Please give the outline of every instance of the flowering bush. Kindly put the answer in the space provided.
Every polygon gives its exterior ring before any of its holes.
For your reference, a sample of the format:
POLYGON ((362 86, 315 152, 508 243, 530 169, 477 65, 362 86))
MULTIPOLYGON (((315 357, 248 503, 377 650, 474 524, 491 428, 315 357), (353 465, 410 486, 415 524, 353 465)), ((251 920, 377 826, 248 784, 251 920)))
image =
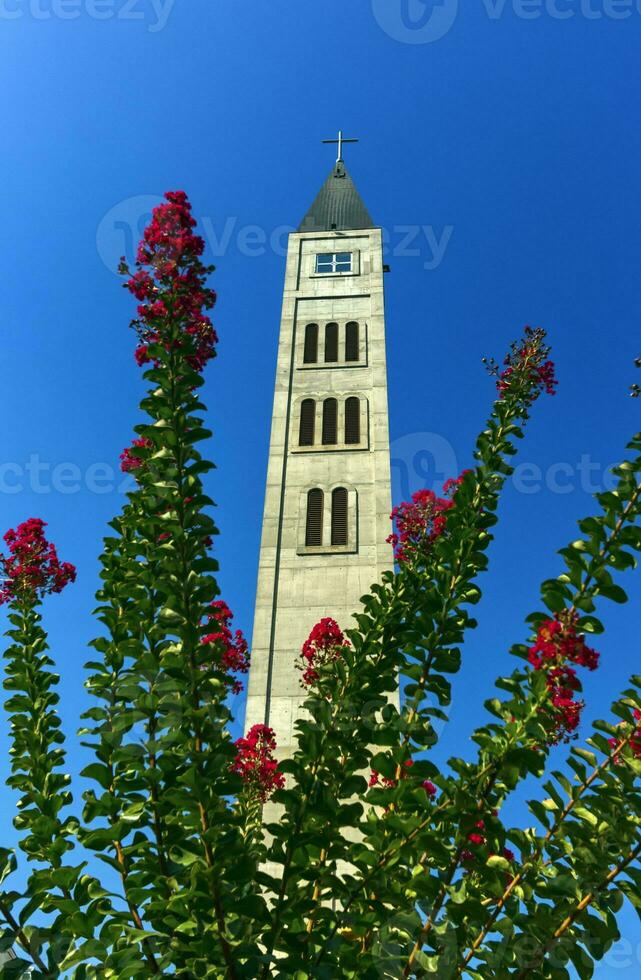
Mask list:
POLYGON ((143 465, 143 456, 138 453, 137 450, 148 450, 152 448, 154 443, 149 439, 145 437, 133 440, 132 446, 124 449, 120 456, 121 466, 121 470, 126 473, 135 471, 143 465))
MULTIPOLYGON (((130 275, 126 287, 139 302, 138 317, 133 324, 140 338, 134 355, 140 367, 148 363, 159 364, 158 347, 166 350, 185 348, 185 360, 194 370, 201 372, 209 360, 215 356, 215 347, 218 339, 209 316, 202 311, 213 308, 216 298, 215 293, 205 285, 210 269, 201 262, 204 246, 204 240, 193 232, 196 223, 191 213, 191 206, 183 190, 165 194, 166 202, 155 208, 137 253, 136 272, 130 275)), ((123 259, 120 270, 129 275, 129 270, 123 259)))
POLYGON ((447 528, 447 512, 453 506, 456 493, 466 474, 465 472, 457 478, 449 479, 443 486, 443 497, 439 497, 431 490, 423 489, 414 493, 410 502, 403 502, 392 510, 391 518, 397 529, 386 540, 394 546, 396 561, 400 564, 416 564, 428 558, 433 543, 447 528))
POLYGON ((303 672, 301 682, 303 686, 309 687, 320 679, 322 670, 342 656, 349 647, 344 635, 337 623, 332 618, 323 618, 319 623, 315 625, 302 647, 300 668, 303 672))
POLYGON ((254 725, 249 731, 246 737, 238 739, 235 743, 237 753, 233 766, 234 771, 240 775, 249 795, 257 796, 263 804, 276 789, 284 789, 284 778, 273 755, 276 750, 276 739, 272 729, 264 725, 254 725))
POLYGON ((275 730, 262 723, 234 742, 229 696, 249 667, 249 652, 213 577, 219 568, 211 550, 217 532, 201 479, 213 466, 197 450, 209 436, 198 394, 217 341, 207 312, 214 304, 189 203, 182 192, 171 192, 154 212, 126 285, 138 302, 136 358, 148 386, 134 443, 121 457, 124 471, 135 473, 133 487, 104 544, 96 613, 100 628, 87 669, 88 706, 80 736, 90 754, 78 808, 66 773, 56 676, 41 618, 42 602, 76 578, 73 566, 61 562, 36 518, 7 533, 0 597, 8 612, 5 688, 11 746, 9 787, 21 796, 14 824, 28 869, 9 882, 19 862, 14 851, 0 847, 0 949, 17 953, 0 970, 6 978, 97 980, 155 976, 234 978, 388 977, 566 978, 570 961, 583 978, 618 936, 617 914, 624 899, 641 908, 641 677, 614 699, 611 717, 585 729, 579 669, 596 670, 600 658, 585 637, 602 632, 600 604, 627 600, 618 578, 635 568, 641 551, 641 435, 633 436, 610 492, 597 495, 593 514, 580 522, 580 536, 560 552, 564 567, 541 585, 541 596, 512 649, 515 669, 498 677, 487 723, 472 731, 468 756, 437 765, 433 753, 453 698, 451 679, 460 666, 497 520, 497 509, 518 443, 540 394, 556 391, 555 372, 543 331, 527 328, 501 367, 489 362, 499 393, 474 447, 474 466, 436 494, 423 490, 393 511, 397 569, 376 582, 345 632, 328 614, 313 629, 299 657, 304 693, 290 758, 278 760, 275 730), (508 803, 528 779, 529 826, 510 825, 508 803))
MULTIPOLYGON (((213 630, 202 638, 202 643, 214 647, 220 659, 220 663, 226 674, 247 674, 250 666, 250 658, 247 643, 240 628, 232 634, 229 624, 233 618, 233 614, 225 602, 221 600, 217 600, 211 603, 211 611, 207 616, 208 621, 213 630)), ((233 692, 239 694, 242 690, 242 683, 234 678, 230 683, 233 692)))
POLYGON ((534 670, 544 672, 549 693, 549 703, 540 710, 551 719, 552 742, 557 742, 564 738, 569 738, 578 728, 584 703, 574 697, 582 688, 576 672, 568 663, 573 663, 587 668, 592 671, 597 669, 599 662, 599 654, 585 644, 585 637, 577 634, 578 613, 566 611, 562 614, 555 614, 554 619, 544 621, 539 627, 535 644, 530 647, 528 659, 534 670))
POLYGON ((540 329, 536 330, 526 326, 523 340, 514 343, 504 362, 504 369, 498 374, 497 389, 501 397, 510 391, 515 374, 520 375, 527 384, 531 386, 532 400, 536 399, 542 392, 555 396, 558 383, 555 374, 555 364, 547 357, 550 349, 543 342, 545 334, 540 329))
POLYGON ((71 563, 59 561, 55 545, 47 542, 44 532, 45 522, 37 518, 31 518, 4 534, 4 540, 10 553, 6 556, 0 555, 0 570, 3 580, 0 586, 0 605, 15 600, 34 602, 49 593, 59 593, 70 583, 76 580, 76 569, 71 563))

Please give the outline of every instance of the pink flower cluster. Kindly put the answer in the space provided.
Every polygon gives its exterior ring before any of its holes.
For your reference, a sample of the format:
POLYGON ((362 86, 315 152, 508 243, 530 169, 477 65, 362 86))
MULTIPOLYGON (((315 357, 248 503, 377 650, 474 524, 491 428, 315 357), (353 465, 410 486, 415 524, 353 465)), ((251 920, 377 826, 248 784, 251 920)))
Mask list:
MULTIPOLYGON (((220 662, 225 671, 232 673, 248 674, 250 665, 250 657, 247 643, 241 630, 237 629, 233 634, 229 624, 233 618, 233 614, 225 602, 220 599, 211 603, 212 612, 208 614, 209 623, 214 625, 213 631, 202 638, 202 644, 215 646, 220 655, 220 662)), ((242 683, 237 679, 230 682, 231 689, 235 693, 240 693, 243 688, 242 683)))
POLYGON ((303 675, 301 679, 302 685, 309 687, 319 679, 321 668, 339 659, 347 648, 349 650, 349 644, 337 623, 332 618, 324 618, 314 626, 308 638, 303 645, 301 653, 303 675))
POLYGON ((396 530, 386 540, 394 546, 396 561, 400 564, 408 564, 425 559, 429 553, 432 543, 445 531, 447 511, 453 506, 455 494, 468 470, 464 471, 459 477, 447 480, 443 487, 443 497, 439 497, 432 491, 427 489, 419 490, 412 495, 411 501, 405 501, 393 509, 390 519, 396 524, 396 530))
MULTIPOLYGON (((641 759, 641 711, 634 709, 633 716, 636 723, 636 727, 634 732, 628 743, 635 759, 641 759)), ((623 740, 612 737, 608 740, 610 745, 614 749, 619 749, 623 744, 623 740)), ((619 761, 619 755, 617 751, 614 756, 615 761, 619 761)))
POLYGON ((0 556, 0 572, 4 581, 0 582, 0 605, 15 598, 39 598, 48 593, 60 593, 68 584, 76 580, 76 569, 71 563, 59 561, 55 546, 47 541, 44 532, 45 522, 37 518, 32 518, 20 524, 15 530, 10 530, 3 536, 10 552, 8 556, 0 556))
POLYGON ((467 835, 467 840, 472 844, 476 846, 481 846, 485 844, 486 840, 485 834, 481 832, 485 830, 485 821, 481 819, 475 823, 475 829, 467 835))
POLYGON ((549 620, 544 621, 539 628, 535 643, 528 651, 528 659, 534 671, 545 671, 552 711, 548 713, 552 723, 552 734, 553 743, 570 738, 579 725, 584 702, 575 698, 576 693, 581 691, 581 685, 575 669, 570 664, 581 666, 593 671, 598 668, 600 654, 585 644, 585 638, 577 633, 577 614, 562 613, 549 620))
POLYGON ((152 448, 153 444, 151 440, 147 438, 139 438, 132 441, 132 446, 124 449, 120 456, 120 464, 122 472, 129 473, 138 469, 143 465, 143 460, 141 456, 132 453, 132 449, 141 449, 146 450, 152 448))
MULTIPOLYGON (((165 193, 166 202, 155 208, 137 253, 137 271, 128 279, 126 286, 139 302, 137 320, 133 322, 141 340, 134 354, 138 365, 159 363, 149 347, 160 344, 167 350, 179 348, 187 344, 189 351, 186 358, 191 367, 200 372, 215 354, 217 337, 210 318, 203 311, 213 308, 216 298, 215 293, 204 285, 209 271, 199 259, 204 250, 204 240, 193 232, 196 223, 191 213, 191 206, 183 190, 165 193)), ((124 259, 121 264, 122 273, 130 274, 124 259)))
MULTIPOLYGON (((462 850, 460 855, 462 863, 467 864, 473 863, 478 857, 478 849, 485 846, 487 842, 486 829, 486 824, 484 819, 478 819, 474 825, 474 827, 467 835, 466 840, 470 846, 462 850), (471 851, 470 847, 475 849, 471 851)), ((508 862, 513 863, 515 860, 514 852, 505 846, 502 850, 502 855, 508 862)), ((512 880, 512 875, 508 873, 507 880, 512 880)), ((494 856, 494 852, 490 852, 489 857, 494 856)))
POLYGON ((278 764, 272 755, 276 750, 275 732, 267 726, 259 724, 252 727, 246 737, 238 739, 235 743, 237 754, 233 764, 233 771, 239 774, 251 795, 256 797, 264 804, 275 790, 284 788, 285 782, 283 774, 278 770, 278 764))
POLYGON ((497 382, 497 388, 502 398, 512 385, 512 376, 517 371, 527 370, 528 377, 534 388, 533 401, 544 391, 550 395, 555 395, 558 384, 555 375, 555 365, 547 356, 549 349, 541 343, 545 335, 543 331, 534 329, 528 326, 525 330, 525 340, 515 345, 505 359, 503 372, 499 376, 497 382))

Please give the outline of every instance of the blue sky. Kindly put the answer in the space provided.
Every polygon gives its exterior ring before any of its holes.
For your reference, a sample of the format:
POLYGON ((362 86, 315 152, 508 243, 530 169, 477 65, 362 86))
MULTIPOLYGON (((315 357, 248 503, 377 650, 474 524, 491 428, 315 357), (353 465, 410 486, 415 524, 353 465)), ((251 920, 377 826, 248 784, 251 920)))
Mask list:
MULTIPOLYGON (((524 636, 523 617, 537 606, 537 583, 561 569, 554 550, 575 537, 575 520, 591 512, 590 489, 603 488, 607 468, 639 425, 641 405, 628 397, 640 344, 639 248, 641 148, 638 104, 640 0, 433 0, 326 0, 321 4, 214 0, 0 0, 0 76, 3 92, 3 444, 0 459, 1 529, 34 515, 44 517, 63 557, 79 565, 78 585, 46 605, 52 643, 61 674, 65 727, 74 732, 84 703, 82 663, 96 628, 91 618, 101 541, 108 520, 123 504, 117 456, 130 439, 142 388, 127 324, 133 307, 113 270, 118 256, 130 248, 154 199, 170 188, 188 191, 214 261, 220 357, 208 370, 207 393, 217 470, 210 482, 222 535, 217 543, 224 594, 248 634, 251 630, 284 263, 284 234, 302 218, 333 162, 332 148, 319 145, 340 127, 362 141, 346 151, 348 166, 369 209, 389 239, 387 290, 390 421, 396 498, 468 465, 472 443, 487 413, 494 389, 480 362, 483 355, 501 356, 525 322, 547 327, 558 367, 559 395, 539 402, 518 462, 525 465, 506 492, 478 629, 470 641, 441 755, 470 752, 469 727, 484 717, 477 694, 491 694, 486 678, 512 670, 506 649, 524 636)), ((641 577, 629 578, 630 605, 606 609, 601 671, 587 680, 587 719, 601 715, 638 665, 641 577)), ((599 978, 639 976, 641 928, 629 914, 623 921, 624 943, 596 973, 599 978)), ((8 825, 14 801, 3 795, 3 829, 8 825)), ((79 768, 83 754, 71 738, 71 766, 79 768)), ((0 760, 6 760, 6 731, 1 729, 0 760)))

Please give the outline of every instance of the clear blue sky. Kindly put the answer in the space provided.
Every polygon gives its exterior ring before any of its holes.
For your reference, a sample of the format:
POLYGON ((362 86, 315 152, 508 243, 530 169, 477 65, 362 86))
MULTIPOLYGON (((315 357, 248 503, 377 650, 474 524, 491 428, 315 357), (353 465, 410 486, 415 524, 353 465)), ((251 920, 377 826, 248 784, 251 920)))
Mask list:
MULTIPOLYGON (((0 77, 3 94, 3 442, 0 461, 1 529, 34 515, 44 517, 63 557, 79 565, 78 585, 46 605, 53 646, 63 679, 63 715, 74 732, 84 701, 82 685, 102 535, 124 498, 104 467, 117 474, 118 455, 131 436, 141 390, 128 323, 133 305, 112 270, 155 198, 167 189, 185 188, 204 224, 220 299, 216 312, 221 357, 208 369, 206 395, 215 436, 210 450, 219 467, 209 486, 219 504, 221 583, 240 625, 251 631, 283 274, 282 228, 298 223, 333 163, 332 149, 318 142, 341 128, 363 141, 347 150, 348 166, 375 220, 389 231, 391 273, 387 278, 389 389, 396 497, 464 466, 494 391, 479 361, 485 355, 500 356, 525 322, 547 327, 558 363, 559 395, 540 403, 519 460, 534 465, 506 493, 478 630, 471 641, 444 742, 448 752, 468 753, 470 725, 484 717, 478 698, 492 676, 512 670, 506 648, 524 636, 522 620, 537 604, 537 584, 560 568, 555 549, 576 536, 574 521, 590 511, 589 479, 598 484, 641 419, 641 405, 626 394, 641 350, 639 267, 641 136, 638 111, 641 3, 624 0, 464 0, 368 0, 262 3, 226 0, 0 0, 0 77)), ((639 664, 640 575, 630 578, 631 604, 607 609, 600 675, 588 678, 586 719, 600 715, 639 664)), ((596 976, 630 978, 641 974, 641 953, 621 949, 596 976)), ((641 943, 641 930, 631 914, 623 923, 630 949, 641 943)), ((71 739, 71 766, 79 767, 82 753, 71 739)), ((4 834, 14 802, 3 796, 4 834)), ((0 760, 6 770, 6 732, 2 728, 0 760)))

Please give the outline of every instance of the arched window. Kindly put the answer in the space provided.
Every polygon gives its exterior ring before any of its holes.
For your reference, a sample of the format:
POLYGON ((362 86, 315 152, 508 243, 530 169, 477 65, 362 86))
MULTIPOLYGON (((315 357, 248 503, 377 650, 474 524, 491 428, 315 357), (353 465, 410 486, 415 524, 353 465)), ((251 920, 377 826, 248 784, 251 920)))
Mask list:
POLYGON ((345 341, 345 358, 346 362, 354 362, 359 360, 359 323, 352 321, 346 324, 345 341))
POLYGON ((322 490, 318 489, 311 489, 307 495, 306 534, 305 542, 307 547, 320 547, 322 543, 323 509, 324 503, 324 495, 322 490))
POLYGON ((347 489, 341 487, 333 490, 332 495, 331 536, 331 544, 334 546, 346 546, 348 542, 348 493, 347 489))
POLYGON ((338 323, 334 322, 329 322, 325 328, 325 363, 332 363, 338 361, 338 323))
POLYGON ((322 441, 323 445, 335 445, 337 442, 337 400, 334 398, 328 398, 323 403, 322 441))
POLYGON ((351 397, 346 400, 345 407, 345 443, 349 445, 357 445, 361 442, 360 433, 360 399, 357 397, 351 397))
POLYGON ((316 404, 313 399, 305 399, 301 405, 300 413, 299 446, 313 446, 315 434, 315 418, 316 404))
POLYGON ((317 323, 308 323, 305 328, 304 351, 304 355, 303 360, 305 364, 312 364, 317 363, 318 357, 318 336, 319 328, 317 323))

